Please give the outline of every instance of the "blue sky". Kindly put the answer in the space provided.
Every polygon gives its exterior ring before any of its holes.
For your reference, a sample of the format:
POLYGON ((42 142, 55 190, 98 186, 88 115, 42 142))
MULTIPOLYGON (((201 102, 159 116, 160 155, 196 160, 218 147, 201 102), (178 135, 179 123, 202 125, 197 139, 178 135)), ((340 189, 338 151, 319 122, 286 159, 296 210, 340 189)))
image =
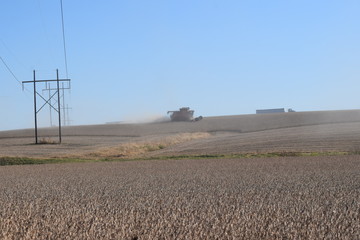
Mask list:
MULTIPOLYGON (((175 110, 183 106, 188 106, 195 110, 195 114, 204 116, 250 114, 257 109, 270 108, 292 108, 298 111, 349 109, 360 109, 358 98, 360 69, 360 1, 354 1, 204 1, 200 0, 164 1, 82 1, 63 0, 69 78, 73 79, 71 92, 66 92, 66 103, 71 107, 70 116, 73 125, 90 124, 99 124, 112 121, 137 120, 164 115, 169 110, 175 110)), ((59 69, 61 78, 66 78, 61 27, 60 0, 7 0, 2 2, 0 18, 2 25, 0 32, 0 55, 19 81, 32 80, 32 70, 36 69, 39 79, 55 78, 55 69, 59 69)), ((0 61, 0 130, 33 127, 33 102, 31 93, 22 90, 21 86, 0 61)), ((46 109, 39 114, 40 126, 49 126, 49 114, 46 109)), ((31 92, 31 85, 26 86, 31 92)))

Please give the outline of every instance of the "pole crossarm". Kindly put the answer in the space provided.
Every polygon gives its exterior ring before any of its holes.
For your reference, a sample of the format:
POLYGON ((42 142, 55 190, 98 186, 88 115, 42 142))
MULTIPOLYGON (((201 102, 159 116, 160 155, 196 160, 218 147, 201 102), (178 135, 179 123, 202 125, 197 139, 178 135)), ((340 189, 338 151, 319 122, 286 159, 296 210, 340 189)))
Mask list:
MULTIPOLYGON (((55 79, 51 79, 49 80, 37 80, 34 82, 38 83, 39 82, 57 82, 57 81, 61 82, 65 81, 69 82, 72 80, 70 79, 58 79, 60 80, 55 79)), ((25 83, 32 83, 35 81, 26 81, 22 81, 23 85, 25 83)))
MULTIPOLYGON (((55 91, 58 89, 56 88, 50 88, 46 89, 42 89, 42 91, 55 91)), ((61 90, 65 89, 64 90, 72 89, 69 87, 65 88, 67 87, 63 88, 60 87, 59 89, 61 90)))
MULTIPOLYGON (((50 126, 52 126, 52 109, 53 109, 57 112, 58 112, 56 108, 54 107, 57 103, 57 99, 54 99, 54 94, 56 94, 56 92, 51 96, 51 94, 54 90, 55 91, 59 90, 57 88, 51 88, 50 82, 48 83, 46 83, 46 88, 44 89, 42 89, 42 93, 44 93, 44 91, 48 92, 48 96, 49 100, 48 99, 49 104, 50 122, 50 126), (54 101, 54 102, 52 101, 53 99, 54 101)), ((65 110, 68 110, 68 108, 65 108, 65 97, 64 90, 69 90, 71 89, 70 84, 72 82, 68 82, 68 86, 66 87, 64 87, 64 82, 62 82, 62 87, 59 88, 60 91, 61 89, 62 90, 61 97, 63 100, 63 107, 61 107, 61 110, 63 110, 63 116, 64 122, 63 120, 64 125, 68 125, 66 124, 70 121, 66 119, 66 115, 68 115, 68 112, 65 116, 65 110)), ((44 107, 46 104, 43 105, 43 106, 44 107)))

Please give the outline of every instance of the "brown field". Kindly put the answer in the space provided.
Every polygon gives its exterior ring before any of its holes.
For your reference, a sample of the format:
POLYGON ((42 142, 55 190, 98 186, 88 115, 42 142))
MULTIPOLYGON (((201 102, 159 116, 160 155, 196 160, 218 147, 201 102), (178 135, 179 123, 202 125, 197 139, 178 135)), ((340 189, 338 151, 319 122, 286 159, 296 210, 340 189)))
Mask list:
POLYGON ((0 167, 0 239, 137 239, 207 239, 359 239, 360 235, 360 172, 359 156, 325 157, 272 158, 252 159, 225 159, 145 161, 94 163, 53 164, 29 166, 0 167))
MULTIPOLYGON (((157 157, 165 160, 150 160, 11 166, 0 167, 0 239, 360 239, 360 157, 359 153, 360 133, 360 111, 313 112, 217 117, 210 117, 194 123, 176 123, 122 124, 70 127, 64 128, 63 144, 49 144, 33 145, 33 130, 24 130, 0 132, 0 156, 50 158, 119 159, 137 157, 146 158, 157 157), (245 153, 265 153, 270 152, 303 152, 330 153, 347 152, 351 155, 339 156, 252 158, 232 158, 194 159, 199 155, 221 155, 245 153), (182 160, 167 160, 165 159, 174 156, 189 156, 182 160)), ((55 138, 57 129, 41 129, 40 136, 48 141, 55 138)))
MULTIPOLYGON (((228 116, 220 117, 208 117, 198 122, 170 122, 139 124, 117 124, 63 127, 63 145, 54 144, 34 145, 34 133, 33 129, 0 132, 0 156, 33 157, 41 158, 58 157, 79 157, 90 158, 94 156, 107 157, 98 151, 112 152, 108 158, 125 157, 133 157, 137 155, 137 149, 140 149, 139 153, 144 154, 143 147, 149 146, 150 150, 162 150, 147 152, 146 156, 192 155, 207 154, 222 154, 252 152, 299 152, 360 151, 360 110, 341 111, 305 112, 277 114, 228 116), (132 147, 130 155, 120 149, 132 147)), ((57 141, 57 128, 45 128, 39 130, 39 139, 57 141)))

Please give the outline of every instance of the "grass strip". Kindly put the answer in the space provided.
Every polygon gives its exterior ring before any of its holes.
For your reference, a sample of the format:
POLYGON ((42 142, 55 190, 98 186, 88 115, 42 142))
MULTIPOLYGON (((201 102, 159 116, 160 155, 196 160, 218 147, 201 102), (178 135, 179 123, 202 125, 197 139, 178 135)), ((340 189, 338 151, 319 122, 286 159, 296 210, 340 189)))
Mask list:
POLYGON ((80 162, 87 162, 87 160, 81 159, 58 158, 46 159, 31 158, 25 157, 0 157, 0 166, 13 165, 26 165, 41 164, 60 163, 80 162))
POLYGON ((293 157, 314 156, 312 157, 321 156, 336 156, 355 155, 359 155, 360 152, 271 152, 269 153, 250 153, 228 154, 212 154, 190 155, 165 156, 155 157, 129 158, 111 158, 91 159, 69 158, 55 158, 43 159, 23 157, 0 157, 0 166, 13 165, 22 165, 43 164, 64 163, 87 162, 104 162, 127 161, 133 161, 156 160, 170 160, 193 159, 231 159, 242 158, 240 159, 249 158, 263 158, 286 157, 293 157))
POLYGON ((313 156, 313 157, 320 156, 334 156, 355 155, 359 155, 359 152, 272 152, 268 153, 249 153, 227 154, 212 154, 190 155, 185 155, 165 156, 145 158, 138 158, 133 160, 168 160, 172 159, 176 160, 187 159, 213 159, 220 158, 224 159, 247 158, 260 158, 283 157, 299 157, 308 156, 306 157, 313 156))

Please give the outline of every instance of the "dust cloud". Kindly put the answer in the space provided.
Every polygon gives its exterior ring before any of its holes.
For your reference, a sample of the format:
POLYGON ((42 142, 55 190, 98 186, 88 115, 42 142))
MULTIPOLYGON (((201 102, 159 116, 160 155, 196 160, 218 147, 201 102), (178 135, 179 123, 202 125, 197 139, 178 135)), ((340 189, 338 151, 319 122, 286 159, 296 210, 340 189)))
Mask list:
POLYGON ((122 122, 125 123, 155 123, 164 122, 168 122, 170 121, 170 117, 164 115, 158 114, 140 114, 142 115, 138 115, 126 116, 122 122))

